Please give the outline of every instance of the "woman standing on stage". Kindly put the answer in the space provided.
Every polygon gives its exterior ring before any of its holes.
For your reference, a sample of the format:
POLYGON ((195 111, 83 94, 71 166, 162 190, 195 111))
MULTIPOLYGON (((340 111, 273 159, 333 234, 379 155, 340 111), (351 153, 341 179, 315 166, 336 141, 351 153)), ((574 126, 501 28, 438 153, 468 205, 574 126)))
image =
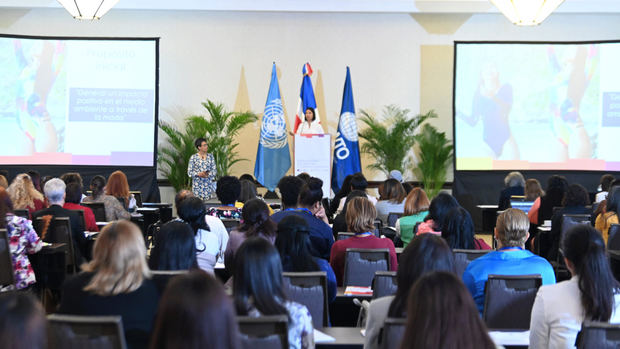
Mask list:
POLYGON ((192 191, 196 197, 206 200, 210 199, 215 192, 216 186, 215 187, 216 166, 213 154, 207 153, 208 145, 205 138, 197 138, 194 144, 198 150, 198 153, 191 156, 189 161, 188 170, 188 176, 192 178, 192 191))

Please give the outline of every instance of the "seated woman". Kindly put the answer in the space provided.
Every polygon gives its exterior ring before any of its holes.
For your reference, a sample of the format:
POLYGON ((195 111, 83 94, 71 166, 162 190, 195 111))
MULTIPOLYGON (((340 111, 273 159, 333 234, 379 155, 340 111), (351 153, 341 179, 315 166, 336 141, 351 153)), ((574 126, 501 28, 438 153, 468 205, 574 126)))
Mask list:
POLYGON ((417 224, 423 222, 425 217, 427 216, 430 203, 425 191, 421 188, 418 187, 411 190, 411 192, 406 197, 403 216, 398 219, 395 226, 397 236, 400 236, 401 241, 403 242, 403 246, 406 247, 412 239, 414 235, 414 229, 417 224))
POLYGON ((94 245, 92 261, 82 265, 82 272, 67 280, 63 286, 61 303, 58 312, 63 314, 82 315, 121 315, 128 347, 133 349, 147 347, 159 297, 155 283, 150 278, 150 272, 146 262, 146 252, 145 243, 140 230, 135 224, 128 221, 115 221, 103 228, 94 245))
POLYGON ((90 183, 90 190, 92 191, 92 195, 86 197, 81 201, 86 203, 91 202, 102 202, 104 205, 106 217, 106 221, 110 222, 121 219, 130 219, 131 215, 115 197, 110 195, 105 195, 105 188, 106 182, 105 177, 98 175, 93 177, 90 183))
POLYGON ((125 174, 119 170, 112 173, 108 179, 107 184, 105 188, 105 194, 115 197, 123 206, 125 210, 129 212, 133 212, 137 208, 136 201, 134 195, 130 193, 130 190, 127 178, 125 174))
MULTIPOLYGON (((235 204, 235 207, 242 209, 245 203, 252 199, 257 198, 262 200, 262 197, 258 196, 255 182, 252 180, 244 179, 240 179, 240 189, 241 187, 240 194, 238 200, 235 204)), ((274 212, 272 208, 268 204, 269 214, 271 216, 274 212)))
POLYGON ((159 306, 150 348, 155 349, 195 348, 212 349, 241 349, 238 332, 239 333, 234 306, 230 298, 225 292, 221 284, 211 276, 200 270, 194 270, 187 274, 178 276, 171 280, 163 294, 159 306))
POLYGON ((441 235, 441 230, 446 214, 452 209, 460 206, 456 200, 452 195, 445 193, 439 193, 430 203, 428 216, 424 218, 424 222, 420 223, 416 232, 416 234, 432 233, 432 234, 441 235))
POLYGON ((42 242, 38 235, 33 228, 30 220, 17 216, 13 214, 13 206, 8 193, 5 189, 0 188, 0 229, 6 229, 8 238, 14 275, 14 284, 17 289, 23 289, 35 284, 36 281, 34 272, 29 261, 27 254, 32 254, 38 252, 43 246, 42 242))
POLYGON ((330 263, 336 275, 339 287, 343 284, 346 248, 362 248, 371 249, 388 248, 390 252, 390 270, 395 271, 398 269, 398 264, 394 244, 390 239, 384 238, 379 238, 374 235, 374 220, 376 216, 376 211, 374 206, 368 199, 361 197, 356 197, 351 200, 347 206, 346 220, 349 231, 356 235, 344 240, 336 241, 331 248, 330 263))
POLYGON ((332 199, 329 206, 328 215, 332 217, 337 214, 341 205, 341 200, 345 199, 352 190, 351 187, 351 181, 354 175, 350 174, 344 178, 341 187, 332 199))
POLYGON ((531 224, 543 224, 545 220, 550 220, 553 213, 553 207, 558 207, 562 205, 561 203, 568 186, 568 182, 565 177, 557 175, 553 175, 549 177, 547 184, 547 188, 544 195, 536 199, 530 210, 528 212, 528 217, 531 224))
POLYGON ((280 221, 278 225, 277 237, 275 241, 275 245, 279 252, 283 267, 284 272, 305 272, 322 271, 326 272, 327 276, 328 298, 329 302, 333 301, 337 294, 337 284, 335 275, 327 260, 312 256, 310 252, 309 227, 303 218, 296 216, 288 216, 280 221))
POLYGON ((2 340, 2 346, 6 348, 17 349, 43 349, 48 348, 47 323, 44 310, 40 303, 32 294, 17 292, 5 292, 0 294, 0 337, 2 340))
POLYGON ((401 183, 397 180, 392 178, 383 182, 382 196, 381 200, 376 203, 377 217, 382 221, 384 225, 387 225, 387 218, 390 213, 404 213, 404 208, 406 195, 407 195, 401 183))
POLYGON ((363 191, 357 190, 352 190, 347 196, 342 209, 339 214, 335 217, 332 226, 332 230, 335 239, 339 232, 347 232, 348 228, 346 222, 346 208, 348 204, 353 198, 358 197, 362 197, 367 198, 367 194, 363 191))
POLYGON ((518 171, 514 171, 509 173, 504 180, 505 187, 500 194, 498 206, 498 210, 501 211, 511 207, 511 203, 510 202, 511 196, 520 196, 524 195, 525 180, 522 174, 518 171))
POLYGON ((471 216, 468 211, 461 207, 457 207, 452 209, 446 214, 443 225, 441 229, 441 236, 447 241, 448 245, 451 249, 466 249, 489 250, 492 248, 482 239, 475 239, 474 226, 471 216))
POLYGON ((611 224, 619 224, 618 214, 620 207, 620 186, 612 186, 606 200, 605 212, 600 213, 597 217, 595 223, 595 228, 602 232, 603 240, 607 243, 609 231, 611 224))
POLYGON ((364 349, 371 349, 380 348, 379 341, 381 330, 387 317, 400 318, 406 318, 408 297, 411 289, 415 283, 422 275, 434 271, 445 271, 454 272, 454 258, 451 250, 443 239, 438 236, 430 234, 424 234, 414 238, 410 244, 404 250, 400 257, 400 267, 397 272, 397 281, 398 287, 395 295, 383 297, 373 300, 370 304, 366 326, 366 331, 364 349))
POLYGON ((568 188, 562 201, 562 207, 553 214, 551 220, 552 221, 550 234, 540 234, 538 239, 540 239, 539 246, 540 246, 539 255, 544 257, 550 261, 556 261, 558 257, 563 218, 563 214, 590 214, 592 213, 588 191, 581 184, 571 184, 568 188), (542 239, 545 239, 544 244, 542 239))
POLYGON ((187 270, 198 267, 196 256, 196 252, 194 232, 189 224, 177 220, 168 222, 159 229, 153 237, 153 245, 148 263, 151 270, 187 270))
POLYGON ((22 173, 17 175, 7 190, 10 196, 14 209, 27 209, 32 217, 32 213, 40 210, 46 207, 44 196, 38 191, 37 191, 32 182, 29 175, 25 173, 22 173))
POLYGON ((228 241, 229 237, 227 232, 220 229, 211 229, 206 219, 207 211, 202 200, 197 197, 191 196, 179 202, 177 209, 178 217, 189 224, 194 232, 198 266, 210 274, 214 273, 215 263, 224 261, 224 254, 228 241))
POLYGON ((71 210, 81 210, 84 212, 85 228, 86 231, 95 232, 99 231, 95 218, 93 211, 89 207, 81 206, 80 204, 82 197, 82 193, 81 186, 77 183, 74 182, 67 184, 65 191, 66 192, 65 201, 63 208, 71 210))
POLYGON ((241 215, 242 209, 235 206, 236 201, 239 199, 241 188, 240 180, 233 176, 223 176, 217 181, 216 194, 218 199, 221 203, 221 205, 217 207, 213 207, 209 208, 207 214, 222 219, 241 219, 241 215))
POLYGON ((311 315, 305 306, 288 300, 283 290, 282 265, 278 252, 273 245, 263 238, 253 237, 246 240, 239 248, 235 262, 233 281, 233 297, 237 315, 258 317, 264 315, 287 315, 289 320, 288 326, 289 349, 299 349, 314 348, 313 328, 311 315))
POLYGON ((489 336, 487 328, 478 313, 472 297, 463 283, 454 273, 439 271, 422 276, 414 285, 408 297, 407 314, 407 323, 400 349, 449 348, 462 348, 495 349, 495 345, 489 336))
POLYGON ((530 202, 534 201, 540 197, 545 195, 545 193, 540 183, 537 179, 532 178, 525 181, 525 187, 524 191, 525 201, 530 201, 530 202))
POLYGON ((577 225, 568 230, 562 242, 562 251, 566 265, 572 275, 571 279, 554 285, 540 286, 532 309, 530 331, 530 348, 574 348, 576 337, 584 320, 615 323, 620 323, 620 285, 615 279, 611 271, 607 257, 604 242, 599 232, 588 225, 577 225))

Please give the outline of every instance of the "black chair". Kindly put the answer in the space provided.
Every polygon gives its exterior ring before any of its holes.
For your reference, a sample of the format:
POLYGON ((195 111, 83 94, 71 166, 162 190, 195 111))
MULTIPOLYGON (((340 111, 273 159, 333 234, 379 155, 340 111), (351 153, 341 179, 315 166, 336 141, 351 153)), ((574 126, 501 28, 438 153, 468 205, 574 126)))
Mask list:
POLYGON ((532 308, 538 289, 542 283, 542 278, 540 274, 530 275, 496 275, 490 274, 485 285, 485 301, 484 305, 483 318, 486 323, 488 328, 497 329, 521 329, 525 330, 529 329, 531 313, 532 308))
POLYGON ((401 344, 405 332, 406 324, 406 318, 393 318, 387 317, 384 323, 384 326, 380 335, 379 342, 380 348, 384 349, 388 349, 399 348, 401 344))
POLYGON ((314 328, 320 329, 328 326, 328 300, 327 279, 326 272, 283 272, 284 286, 284 291, 288 298, 307 307, 312 317, 314 328))
POLYGON ((79 209, 75 210, 69 210, 72 211, 77 212, 79 217, 82 224, 82 228, 83 226, 86 231, 86 226, 85 215, 84 210, 79 209))
POLYGON ((455 271, 458 276, 462 277, 463 273, 471 261, 490 252, 490 250, 475 250, 457 249, 453 249, 455 264, 455 271))
POLYGON ((236 219, 221 219, 221 220, 224 225, 226 229, 229 233, 235 228, 239 226, 240 221, 236 219))
MULTIPOLYGON (((75 257, 75 249, 72 236, 70 221, 69 217, 53 217, 50 222, 44 237, 43 238, 44 242, 53 243, 64 243, 65 245, 64 252, 65 250, 65 263, 68 269, 73 273, 77 272, 77 267, 75 257)), ((34 227, 39 236, 43 236, 45 223, 44 217, 37 217, 34 223, 34 227)))
POLYGON ((373 298, 378 298, 395 294, 397 289, 397 280, 396 275, 398 274, 394 271, 376 271, 372 282, 373 298))
POLYGON ((388 271, 390 268, 390 252, 388 248, 380 249, 369 249, 347 248, 345 256, 344 281, 343 283, 344 287, 351 286, 356 286, 367 287, 371 286, 374 275, 376 271, 388 271))
POLYGON ((404 213, 400 212, 390 212, 387 217, 387 226, 391 227, 395 227, 396 223, 399 218, 403 216, 404 213))
POLYGON ((153 281, 158 289, 160 294, 161 295, 172 278, 177 277, 175 276, 182 275, 188 273, 188 270, 151 270, 152 277, 153 281))
POLYGON ((336 241, 344 240, 350 237, 355 236, 355 233, 349 232, 338 232, 337 236, 336 241))
POLYGON ((241 316, 237 317, 241 338, 242 348, 248 348, 275 349, 289 349, 288 338, 288 319, 286 315, 276 315, 274 316, 265 316, 257 317, 241 316))
POLYGON ((608 250, 620 250, 620 224, 611 224, 609 229, 608 232, 608 237, 607 246, 608 250))
POLYGON ((578 349, 587 349, 591 348, 604 349, 615 349, 620 348, 620 325, 599 322, 595 322, 586 320, 582 324, 581 330, 578 335, 575 343, 578 349))
POLYGON ((143 202, 141 207, 150 208, 159 208, 160 220, 163 223, 165 223, 171 220, 172 220, 172 204, 170 203, 151 203, 143 202))
POLYGON ((383 223, 381 219, 377 218, 374 221, 375 231, 374 229, 375 236, 380 237, 380 231, 383 226, 383 223))
POLYGON ((126 349, 127 347, 123 330, 121 316, 84 316, 51 314, 47 317, 49 325, 48 330, 48 344, 50 349, 80 348, 89 349, 126 349))
POLYGON ((30 219, 30 214, 28 210, 26 209, 16 209, 12 212, 17 216, 22 217, 26 219, 30 219))
POLYGON ((107 222, 105 207, 103 202, 82 202, 80 205, 90 208, 93 212, 94 215, 97 222, 107 222))
POLYGON ((8 233, 6 229, 0 229, 0 288, 10 286, 15 283, 13 266, 9 243, 8 233))
POLYGON ((142 207, 143 203, 141 191, 130 191, 129 193, 134 195, 134 199, 135 197, 137 207, 142 207))

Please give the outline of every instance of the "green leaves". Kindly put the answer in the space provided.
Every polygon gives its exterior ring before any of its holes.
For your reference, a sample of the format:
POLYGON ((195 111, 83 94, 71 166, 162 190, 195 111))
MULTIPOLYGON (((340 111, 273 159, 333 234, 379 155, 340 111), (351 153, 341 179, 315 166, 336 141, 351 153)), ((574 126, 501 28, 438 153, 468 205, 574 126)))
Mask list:
POLYGON ((433 198, 439 193, 445 182, 448 169, 452 160, 454 147, 446 137, 445 132, 440 132, 433 126, 426 124, 418 135, 415 136, 419 150, 419 160, 416 167, 413 171, 422 183, 429 198, 433 198))

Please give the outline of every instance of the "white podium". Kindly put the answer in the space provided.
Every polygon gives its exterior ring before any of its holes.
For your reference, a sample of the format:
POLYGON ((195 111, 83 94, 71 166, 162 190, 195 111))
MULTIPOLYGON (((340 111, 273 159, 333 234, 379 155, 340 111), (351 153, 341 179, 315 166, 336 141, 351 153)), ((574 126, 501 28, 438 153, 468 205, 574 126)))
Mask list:
POLYGON ((305 172, 314 177, 320 178, 323 182, 323 197, 329 197, 331 185, 331 135, 327 134, 305 134, 301 135, 295 135, 294 152, 294 174, 296 175, 305 172))

